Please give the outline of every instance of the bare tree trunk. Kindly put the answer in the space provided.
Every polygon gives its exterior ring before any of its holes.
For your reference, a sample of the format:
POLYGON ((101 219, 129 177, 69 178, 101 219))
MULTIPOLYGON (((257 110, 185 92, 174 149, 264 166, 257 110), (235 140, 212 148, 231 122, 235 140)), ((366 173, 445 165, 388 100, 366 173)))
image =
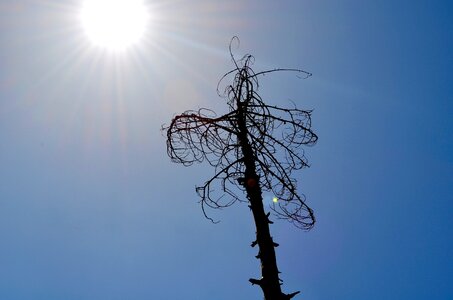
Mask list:
POLYGON ((253 214, 256 227, 256 240, 252 243, 252 247, 258 245, 259 249, 259 254, 255 257, 260 258, 262 278, 249 280, 252 284, 256 284, 260 286, 263 292, 265 300, 278 300, 289 299, 296 295, 298 292, 291 295, 286 295, 282 293, 280 285, 279 273, 276 260, 275 247, 278 246, 273 240, 270 234, 269 223, 270 225, 269 214, 265 213, 263 202, 262 193, 256 169, 254 155, 247 136, 248 134, 243 106, 248 102, 238 102, 238 115, 239 143, 243 152, 245 169, 244 185, 246 189, 248 199, 250 203, 250 208, 253 214))

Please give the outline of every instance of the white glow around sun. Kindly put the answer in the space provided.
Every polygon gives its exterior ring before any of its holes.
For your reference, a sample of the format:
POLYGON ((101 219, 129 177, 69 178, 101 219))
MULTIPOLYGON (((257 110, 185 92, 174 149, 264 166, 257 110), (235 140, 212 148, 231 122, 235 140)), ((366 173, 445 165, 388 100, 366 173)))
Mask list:
POLYGON ((82 5, 80 17, 84 29, 90 40, 96 45, 104 48, 108 50, 122 50, 138 42, 144 36, 149 18, 149 13, 142 0, 85 0, 82 5))

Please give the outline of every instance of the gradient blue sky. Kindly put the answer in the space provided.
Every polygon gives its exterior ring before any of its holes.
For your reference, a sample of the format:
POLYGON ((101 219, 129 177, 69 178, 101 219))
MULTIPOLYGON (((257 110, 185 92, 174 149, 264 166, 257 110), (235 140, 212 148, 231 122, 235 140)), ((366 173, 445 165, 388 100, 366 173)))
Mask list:
POLYGON ((207 166, 184 167, 171 163, 165 153, 165 140, 159 129, 176 113, 205 106, 224 111, 222 100, 216 96, 217 79, 232 67, 226 49, 233 34, 241 38, 238 55, 250 52, 256 56, 256 70, 277 67, 298 67, 314 73, 309 80, 301 80, 287 73, 264 77, 261 82, 263 98, 274 104, 288 105, 291 98, 300 108, 313 109, 313 125, 320 138, 318 144, 306 152, 312 167, 295 175, 319 221, 311 232, 298 231, 288 223, 278 223, 270 229, 280 245, 277 254, 286 292, 303 291, 297 299, 318 300, 453 299, 453 72, 453 4, 449 1, 356 1, 275 1, 147 0, 157 17, 143 45, 121 55, 109 55, 89 45, 76 17, 80 1, 34 0, 1 0, 0 11, 0 299, 97 299, 198 299, 262 299, 261 290, 248 284, 248 277, 259 277, 259 265, 249 245, 255 233, 249 209, 244 204, 211 214, 222 221, 215 226, 203 218, 194 188, 213 172, 207 166))

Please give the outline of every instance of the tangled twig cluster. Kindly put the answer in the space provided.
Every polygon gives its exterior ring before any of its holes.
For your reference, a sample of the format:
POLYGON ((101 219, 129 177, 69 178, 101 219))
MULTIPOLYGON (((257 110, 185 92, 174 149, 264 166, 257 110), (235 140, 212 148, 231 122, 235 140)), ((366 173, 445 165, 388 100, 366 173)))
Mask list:
POLYGON ((167 152, 172 161, 188 166, 196 162, 206 161, 215 168, 215 174, 201 186, 195 188, 201 199, 202 210, 206 217, 213 221, 206 213, 205 207, 218 208, 228 207, 238 201, 242 201, 240 191, 245 192, 245 184, 259 184, 262 191, 271 193, 278 198, 278 202, 273 204, 271 208, 278 218, 288 220, 303 229, 310 229, 315 221, 313 211, 305 202, 305 197, 297 192, 296 180, 292 176, 292 172, 308 166, 302 147, 316 144, 317 136, 311 129, 311 111, 298 109, 294 104, 292 108, 283 108, 265 103, 258 93, 259 86, 258 78, 264 74, 283 71, 289 71, 303 74, 305 78, 311 76, 310 73, 297 69, 273 69, 255 73, 252 68, 254 58, 250 54, 238 59, 233 56, 230 43, 230 52, 235 68, 224 75, 218 83, 218 95, 226 99, 229 110, 225 115, 217 116, 212 110, 202 109, 195 111, 187 111, 174 117, 170 125, 162 127, 167 133, 167 152), (258 176, 257 182, 245 177, 244 155, 239 136, 245 133, 252 150, 258 176), (233 79, 221 92, 219 86, 229 78, 233 79), (245 121, 246 133, 239 125, 240 120, 245 121), (220 183, 221 190, 216 192, 214 183, 220 183))

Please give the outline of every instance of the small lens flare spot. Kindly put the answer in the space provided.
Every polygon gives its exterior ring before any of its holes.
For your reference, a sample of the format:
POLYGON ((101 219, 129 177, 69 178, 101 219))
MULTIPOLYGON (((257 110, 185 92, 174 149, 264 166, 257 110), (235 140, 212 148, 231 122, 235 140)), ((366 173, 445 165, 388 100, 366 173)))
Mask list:
POLYGON ((277 197, 273 197, 273 202, 276 203, 278 202, 278 198, 277 197))

